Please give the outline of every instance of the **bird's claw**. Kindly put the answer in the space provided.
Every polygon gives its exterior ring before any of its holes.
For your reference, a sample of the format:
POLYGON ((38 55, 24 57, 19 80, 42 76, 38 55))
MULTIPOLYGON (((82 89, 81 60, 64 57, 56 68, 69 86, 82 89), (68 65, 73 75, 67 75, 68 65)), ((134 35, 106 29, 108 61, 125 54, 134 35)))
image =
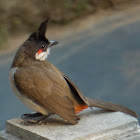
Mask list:
POLYGON ((80 117, 78 116, 75 117, 77 118, 75 119, 80 120, 80 117))
POLYGON ((23 118, 31 118, 43 116, 42 115, 41 113, 31 113, 29 114, 24 114, 20 117, 23 118))
POLYGON ((32 120, 28 121, 23 121, 19 124, 29 126, 39 125, 41 124, 36 121, 30 121, 32 120))

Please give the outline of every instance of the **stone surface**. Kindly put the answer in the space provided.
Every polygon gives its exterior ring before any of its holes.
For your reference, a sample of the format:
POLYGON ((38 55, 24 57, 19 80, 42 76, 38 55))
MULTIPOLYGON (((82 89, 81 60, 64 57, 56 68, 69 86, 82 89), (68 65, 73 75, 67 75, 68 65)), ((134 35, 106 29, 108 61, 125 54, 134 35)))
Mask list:
POLYGON ((128 135, 124 137, 117 139, 120 140, 140 140, 140 131, 139 130, 137 131, 131 135, 128 135))
POLYGON ((48 140, 46 139, 55 140, 106 140, 120 139, 123 137, 128 138, 130 138, 131 134, 133 136, 136 132, 139 136, 139 129, 138 120, 128 115, 124 114, 120 112, 109 112, 104 110, 98 109, 94 109, 94 111, 88 109, 79 114, 80 118, 79 123, 76 125, 71 125, 67 123, 64 119, 56 115, 52 116, 53 117, 48 118, 46 123, 42 125, 32 126, 26 126, 19 124, 23 121, 20 119, 16 119, 8 120, 7 123, 7 128, 6 126, 7 131, 0 134, 4 139, 0 138, 0 140, 14 140, 12 139, 8 139, 11 135, 18 136, 14 138, 17 140, 23 139, 28 140, 48 140))
POLYGON ((21 140, 21 139, 8 133, 4 130, 0 132, 0 140, 21 140))

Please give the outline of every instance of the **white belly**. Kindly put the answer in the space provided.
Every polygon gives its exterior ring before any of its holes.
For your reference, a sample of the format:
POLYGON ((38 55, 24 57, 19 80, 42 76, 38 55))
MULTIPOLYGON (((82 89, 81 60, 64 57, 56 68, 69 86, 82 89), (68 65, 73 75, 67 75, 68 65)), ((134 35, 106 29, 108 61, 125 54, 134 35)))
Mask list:
POLYGON ((14 69, 13 67, 10 71, 10 76, 9 77, 10 81, 10 85, 16 96, 19 100, 23 103, 30 109, 36 112, 38 112, 44 115, 53 114, 51 111, 38 105, 38 104, 34 102, 30 99, 20 93, 15 84, 14 79, 14 75, 18 69, 16 66, 14 69))

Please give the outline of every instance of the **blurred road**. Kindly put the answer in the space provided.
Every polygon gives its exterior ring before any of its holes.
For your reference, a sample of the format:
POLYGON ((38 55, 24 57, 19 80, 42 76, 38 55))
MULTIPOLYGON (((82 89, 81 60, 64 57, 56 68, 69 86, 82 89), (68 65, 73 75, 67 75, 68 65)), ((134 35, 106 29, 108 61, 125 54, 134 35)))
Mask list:
MULTIPOLYGON (((76 83, 76 84, 83 92, 87 96, 120 104, 129 107, 138 113, 140 117, 140 93, 139 95, 140 89, 140 18, 139 14, 140 12, 140 8, 128 13, 120 13, 113 16, 108 16, 96 24, 91 25, 90 27, 83 31, 73 34, 68 37, 64 37, 62 40, 58 40, 61 44, 51 49, 51 54, 48 59, 76 83)), ((16 117, 20 117, 24 113, 28 113, 29 111, 23 104, 18 101, 12 92, 9 86, 8 75, 9 69, 15 52, 13 52, 9 55, 1 55, 0 58, 0 96, 1 94, 0 103, 1 103, 0 110, 0 130, 4 128, 5 121, 12 118, 16 117)))

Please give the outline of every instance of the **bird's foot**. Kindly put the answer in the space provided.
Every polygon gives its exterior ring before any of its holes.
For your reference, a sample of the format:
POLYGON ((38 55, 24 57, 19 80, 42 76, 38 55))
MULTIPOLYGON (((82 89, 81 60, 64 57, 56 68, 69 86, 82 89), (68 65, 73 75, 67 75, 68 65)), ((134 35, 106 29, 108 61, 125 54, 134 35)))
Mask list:
POLYGON ((28 126, 40 125, 41 123, 36 122, 38 121, 29 120, 28 121, 24 121, 20 123, 23 125, 28 126))
POLYGON ((75 117, 77 118, 75 119, 80 120, 80 117, 78 116, 75 117))
MULTIPOLYGON (((30 126, 36 125, 40 125, 44 123, 43 121, 48 117, 51 115, 43 115, 45 116, 41 115, 43 116, 38 120, 26 120, 20 123, 23 125, 30 126)), ((45 121, 45 123, 46 123, 46 122, 45 121)))
POLYGON ((43 116, 42 114, 37 112, 37 113, 24 114, 20 117, 22 118, 31 118, 43 116))

